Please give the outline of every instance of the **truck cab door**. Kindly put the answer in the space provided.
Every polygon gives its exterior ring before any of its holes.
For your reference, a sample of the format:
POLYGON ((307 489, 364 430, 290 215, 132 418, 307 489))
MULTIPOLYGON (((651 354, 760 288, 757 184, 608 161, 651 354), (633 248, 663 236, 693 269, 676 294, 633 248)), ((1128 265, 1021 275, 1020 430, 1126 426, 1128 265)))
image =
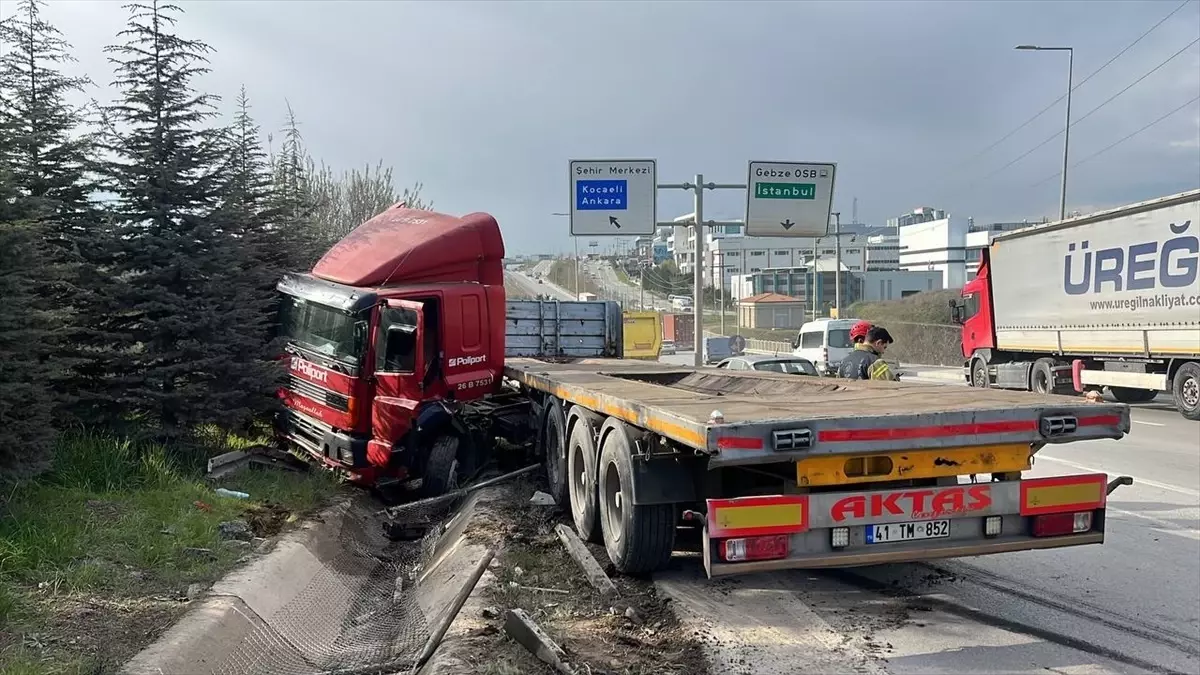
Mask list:
POLYGON ((381 307, 375 338, 375 394, 372 407, 372 442, 368 454, 372 464, 381 465, 386 463, 393 443, 401 438, 412 427, 416 409, 424 397, 421 375, 425 372, 424 355, 424 312, 422 303, 403 300, 389 299, 381 307))

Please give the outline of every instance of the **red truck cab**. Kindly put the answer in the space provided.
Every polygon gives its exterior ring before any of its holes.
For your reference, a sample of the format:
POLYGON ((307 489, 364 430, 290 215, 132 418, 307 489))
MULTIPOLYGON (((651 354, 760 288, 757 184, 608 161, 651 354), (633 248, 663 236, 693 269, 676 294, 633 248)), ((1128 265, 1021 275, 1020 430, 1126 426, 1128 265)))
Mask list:
MULTIPOLYGON (((458 217, 407 208, 399 203, 359 226, 330 249, 308 273, 287 275, 277 286, 281 294, 280 323, 288 359, 287 379, 278 393, 285 407, 278 420, 278 433, 285 444, 347 474, 353 481, 373 485, 407 481, 433 462, 454 461, 456 449, 438 445, 443 425, 457 423, 451 409, 459 403, 478 399, 496 390, 504 364, 504 331, 503 242, 495 218, 481 213, 458 217)), ((444 486, 425 485, 427 493, 444 486)))
POLYGON ((950 301, 955 322, 961 324, 961 347, 964 363, 967 367, 966 376, 968 383, 974 386, 981 386, 988 381, 987 365, 989 360, 985 355, 996 346, 989 272, 988 252, 984 250, 982 259, 975 277, 966 283, 961 290, 961 302, 950 301))

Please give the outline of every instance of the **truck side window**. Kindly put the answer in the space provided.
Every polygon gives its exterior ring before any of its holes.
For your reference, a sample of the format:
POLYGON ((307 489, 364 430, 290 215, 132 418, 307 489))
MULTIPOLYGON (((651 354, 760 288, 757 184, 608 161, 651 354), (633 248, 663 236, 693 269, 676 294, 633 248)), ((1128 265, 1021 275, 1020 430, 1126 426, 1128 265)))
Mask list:
POLYGON ((821 348, 824 343, 824 335, 822 331, 811 331, 800 334, 800 347, 804 349, 821 348))
POLYGON ((388 308, 384 310, 381 325, 384 339, 377 363, 377 370, 382 372, 405 373, 413 373, 415 369, 418 338, 417 331, 417 314, 411 310, 400 308, 388 308))
POLYGON ((980 303, 978 297, 974 294, 964 296, 965 320, 974 317, 980 310, 980 303))

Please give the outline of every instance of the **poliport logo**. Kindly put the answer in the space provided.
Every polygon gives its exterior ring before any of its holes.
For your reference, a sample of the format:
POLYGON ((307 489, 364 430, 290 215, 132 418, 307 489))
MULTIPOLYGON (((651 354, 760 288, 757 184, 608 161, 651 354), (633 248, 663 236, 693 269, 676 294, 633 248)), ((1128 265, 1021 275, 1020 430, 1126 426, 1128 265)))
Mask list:
POLYGON ((292 369, 298 371, 307 377, 323 383, 328 383, 328 372, 299 357, 293 356, 291 363, 292 369))
POLYGON ((479 356, 466 356, 454 357, 448 360, 448 367, 452 368, 477 365, 487 362, 487 355, 481 355, 479 356))

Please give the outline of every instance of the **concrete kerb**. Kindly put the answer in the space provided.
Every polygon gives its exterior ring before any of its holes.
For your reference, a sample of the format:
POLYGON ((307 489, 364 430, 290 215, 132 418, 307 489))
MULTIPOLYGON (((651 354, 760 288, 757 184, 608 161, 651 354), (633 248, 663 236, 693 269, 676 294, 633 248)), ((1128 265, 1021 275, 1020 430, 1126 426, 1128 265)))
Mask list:
POLYGON ((335 537, 350 508, 350 500, 343 500, 323 511, 317 518, 282 536, 270 552, 257 558, 223 578, 174 625, 154 643, 137 654, 119 671, 125 675, 160 675, 164 673, 205 673, 218 667, 238 648, 244 637, 261 628, 278 610, 296 597, 323 567, 323 562, 312 552, 331 536, 335 537))
MULTIPOLYGON (((320 513, 317 518, 282 536, 271 550, 224 577, 175 624, 155 642, 137 654, 118 671, 124 675, 161 675, 165 673, 210 673, 226 664, 248 637, 261 629, 287 608, 326 567, 325 557, 341 545, 337 538, 352 509, 351 500, 343 500, 320 513)), ((488 546, 468 539, 468 535, 487 515, 480 507, 502 497, 504 488, 485 488, 469 496, 447 524, 411 593, 430 627, 438 625, 452 607, 454 597, 463 591, 473 571, 488 553, 488 546)), ((467 632, 476 627, 483 604, 479 593, 495 578, 489 571, 484 574, 442 640, 443 644, 419 673, 475 673, 462 648, 467 632)), ((332 617, 324 634, 305 633, 302 640, 285 639, 294 649, 321 655, 336 650, 341 617, 332 617)), ((294 661, 297 654, 289 649, 290 654, 255 654, 259 663, 294 661)), ((275 646, 263 643, 262 648, 270 652, 275 646)))
MULTIPOLYGON (((499 486, 480 490, 469 496, 447 526, 435 549, 434 556, 418 580, 418 600, 423 611, 434 624, 449 607, 452 599, 465 585, 471 572, 488 553, 488 546, 467 535, 486 529, 481 527, 491 516, 484 507, 503 498, 506 487, 499 486)), ((480 652, 475 644, 481 640, 479 632, 486 624, 481 615, 487 604, 483 594, 497 579, 490 569, 483 573, 450 626, 433 657, 418 671, 420 675, 467 675, 479 672, 478 656, 480 652)))

